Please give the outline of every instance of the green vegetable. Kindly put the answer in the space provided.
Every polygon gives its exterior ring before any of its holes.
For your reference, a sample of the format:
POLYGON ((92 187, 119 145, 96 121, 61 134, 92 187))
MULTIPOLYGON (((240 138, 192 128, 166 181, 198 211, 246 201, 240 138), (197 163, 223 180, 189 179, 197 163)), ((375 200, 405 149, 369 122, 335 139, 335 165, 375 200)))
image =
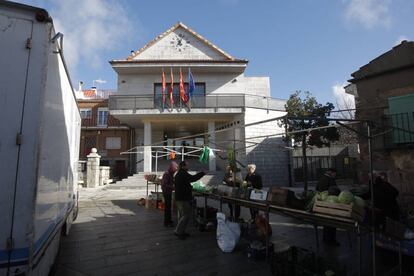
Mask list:
POLYGON ((326 202, 333 203, 338 203, 338 196, 330 195, 329 195, 326 200, 326 202))
POLYGON ((354 204, 359 207, 364 208, 365 206, 365 201, 361 198, 358 196, 354 196, 354 204))
POLYGON ((338 198, 338 202, 341 203, 346 204, 350 204, 354 201, 354 197, 352 193, 348 191, 343 191, 339 194, 338 198))
POLYGON ((323 201, 325 201, 329 195, 328 191, 324 191, 320 193, 320 199, 323 201))

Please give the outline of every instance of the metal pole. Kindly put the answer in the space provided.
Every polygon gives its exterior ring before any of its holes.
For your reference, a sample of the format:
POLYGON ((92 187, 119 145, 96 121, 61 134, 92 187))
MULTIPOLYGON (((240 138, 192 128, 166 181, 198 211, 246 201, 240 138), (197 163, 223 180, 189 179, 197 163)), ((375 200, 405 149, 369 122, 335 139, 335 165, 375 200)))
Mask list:
POLYGON ((375 230, 376 232, 375 225, 375 220, 374 199, 374 189, 373 166, 372 145, 372 139, 370 126, 370 122, 367 122, 367 131, 368 141, 369 163, 369 172, 370 178, 369 176, 370 184, 371 206, 372 210, 371 213, 372 219, 371 217, 372 225, 372 263, 373 275, 376 276, 376 248, 375 243, 376 239, 375 230))
POLYGON ((183 162, 184 160, 184 146, 182 146, 181 151, 181 155, 182 157, 181 158, 183 162))
POLYGON ((157 175, 158 173, 158 151, 156 151, 155 158, 156 158, 155 163, 155 171, 157 175))
POLYGON ((359 224, 357 224, 357 239, 358 247, 358 264, 359 268, 358 275, 361 276, 362 274, 362 243, 361 238, 362 240, 360 228, 359 224))

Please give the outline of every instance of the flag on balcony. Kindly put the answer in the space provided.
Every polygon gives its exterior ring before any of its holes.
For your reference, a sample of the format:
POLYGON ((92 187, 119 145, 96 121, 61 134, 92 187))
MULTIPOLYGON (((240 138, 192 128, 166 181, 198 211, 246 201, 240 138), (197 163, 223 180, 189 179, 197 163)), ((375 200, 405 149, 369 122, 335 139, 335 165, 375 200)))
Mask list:
POLYGON ((187 103, 189 99, 187 94, 186 93, 183 80, 182 71, 180 67, 180 79, 179 88, 180 98, 183 103, 187 103))
POLYGON ((166 93, 166 82, 164 70, 163 68, 162 73, 162 102, 163 106, 164 106, 166 98, 165 91, 166 93))
POLYGON ((191 99, 194 91, 195 89, 195 84, 192 73, 191 74, 191 70, 189 67, 188 77, 189 87, 188 91, 188 95, 189 99, 191 99))
POLYGON ((169 91, 170 102, 171 108, 172 108, 174 104, 173 93, 174 88, 173 73, 172 69, 171 67, 170 75, 170 79, 171 81, 169 91))

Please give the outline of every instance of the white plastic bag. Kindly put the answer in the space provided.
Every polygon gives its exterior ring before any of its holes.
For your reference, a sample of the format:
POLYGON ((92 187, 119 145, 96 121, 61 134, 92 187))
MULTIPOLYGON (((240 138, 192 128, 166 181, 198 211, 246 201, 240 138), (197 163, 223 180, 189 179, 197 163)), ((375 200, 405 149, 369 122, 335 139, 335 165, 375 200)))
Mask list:
POLYGON ((239 224, 233 222, 227 221, 224 213, 217 212, 217 240, 219 248, 224 252, 232 252, 236 246, 239 240, 240 236, 240 228, 239 224))

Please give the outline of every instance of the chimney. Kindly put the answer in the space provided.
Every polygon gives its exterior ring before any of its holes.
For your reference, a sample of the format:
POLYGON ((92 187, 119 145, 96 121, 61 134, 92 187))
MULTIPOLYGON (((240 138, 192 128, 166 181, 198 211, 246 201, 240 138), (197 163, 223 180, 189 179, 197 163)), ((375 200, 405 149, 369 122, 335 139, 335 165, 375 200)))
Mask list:
POLYGON ((82 87, 83 83, 82 81, 79 81, 78 86, 78 91, 81 92, 82 91, 82 87))

